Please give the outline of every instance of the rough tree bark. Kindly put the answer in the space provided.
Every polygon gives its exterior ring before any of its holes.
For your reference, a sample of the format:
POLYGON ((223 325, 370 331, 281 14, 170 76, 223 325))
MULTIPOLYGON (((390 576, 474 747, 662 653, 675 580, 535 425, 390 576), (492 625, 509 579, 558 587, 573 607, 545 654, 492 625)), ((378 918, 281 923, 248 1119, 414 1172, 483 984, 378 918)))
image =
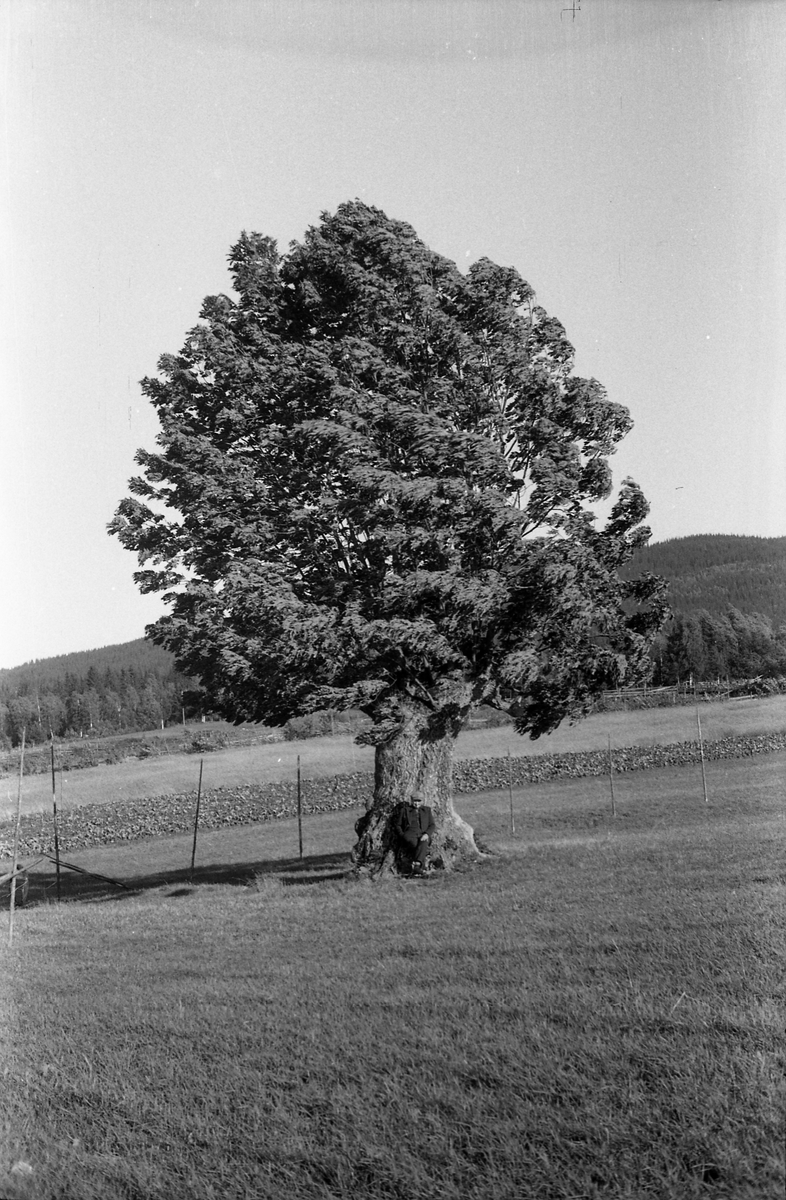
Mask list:
POLYGON ((392 828, 392 818, 396 808, 416 791, 423 793, 426 805, 432 809, 436 827, 430 850, 433 863, 449 870, 460 862, 480 858, 472 828, 454 810, 452 795, 452 765, 455 740, 470 710, 471 685, 452 681, 439 687, 439 705, 431 705, 405 694, 396 696, 396 705, 400 718, 397 730, 376 746, 374 795, 365 813, 356 824, 357 841, 351 854, 356 871, 378 877, 396 872, 395 837, 392 828))

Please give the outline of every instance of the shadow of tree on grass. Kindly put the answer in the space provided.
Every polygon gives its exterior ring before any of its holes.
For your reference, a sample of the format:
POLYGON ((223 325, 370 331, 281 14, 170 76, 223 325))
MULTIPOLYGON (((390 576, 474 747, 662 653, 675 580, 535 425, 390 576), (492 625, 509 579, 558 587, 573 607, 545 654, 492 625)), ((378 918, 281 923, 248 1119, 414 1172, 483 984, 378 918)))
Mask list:
MULTIPOLYGON (((284 886, 301 886, 344 879, 351 865, 348 852, 279 859, 260 859, 254 861, 200 865, 192 872, 187 868, 122 876, 118 876, 116 885, 106 879, 74 872, 61 866, 61 901, 77 900, 93 902, 130 899, 151 890, 169 886, 174 889, 167 894, 168 898, 186 897, 203 884, 243 886, 261 882, 266 877, 277 880, 284 886)), ((54 863, 29 871, 29 892, 25 908, 54 903, 57 899, 56 872, 54 863)))

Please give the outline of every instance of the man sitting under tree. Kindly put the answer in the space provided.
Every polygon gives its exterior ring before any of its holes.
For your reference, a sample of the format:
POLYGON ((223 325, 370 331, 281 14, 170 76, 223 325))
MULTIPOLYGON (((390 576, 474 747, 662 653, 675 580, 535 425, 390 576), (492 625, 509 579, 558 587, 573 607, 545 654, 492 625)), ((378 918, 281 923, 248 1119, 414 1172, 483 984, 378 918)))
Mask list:
POLYGON ((413 792, 409 801, 402 804, 395 819, 394 828, 398 841, 398 848, 401 866, 414 875, 423 874, 435 826, 432 809, 425 805, 423 793, 413 792))

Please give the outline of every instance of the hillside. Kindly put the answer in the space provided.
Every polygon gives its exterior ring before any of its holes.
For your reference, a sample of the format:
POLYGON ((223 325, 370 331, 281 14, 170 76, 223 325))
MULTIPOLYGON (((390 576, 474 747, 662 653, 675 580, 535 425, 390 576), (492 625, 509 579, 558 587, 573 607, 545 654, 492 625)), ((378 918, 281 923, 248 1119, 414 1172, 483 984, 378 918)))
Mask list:
POLYGON ((712 614, 722 614, 730 605, 744 613, 757 613, 768 617, 775 627, 786 622, 786 537, 766 538, 716 534, 671 539, 650 545, 637 553, 624 573, 629 576, 649 571, 667 578, 670 583, 670 602, 675 613, 688 615, 704 610, 712 614))
POLYGON ((29 662, 14 668, 0 670, 0 748, 19 744, 24 728, 27 744, 41 743, 53 732, 57 738, 137 732, 156 728, 200 713, 200 697, 192 681, 177 672, 172 655, 142 638, 131 642, 29 662))
POLYGON ((786 675, 786 538, 765 538, 725 535, 697 535, 654 544, 639 551, 624 572, 629 577, 648 570, 669 580, 669 599, 674 616, 658 637, 651 653, 655 664, 654 683, 671 684, 689 680, 743 679, 760 676, 773 677, 786 675))
POLYGON ((142 675, 153 674, 164 675, 174 670, 174 658, 169 652, 142 637, 129 642, 30 661, 12 668, 0 669, 0 696, 8 693, 21 694, 38 689, 42 691, 57 690, 62 680, 69 676, 86 679, 91 670, 102 677, 108 670, 115 673, 132 670, 142 675))

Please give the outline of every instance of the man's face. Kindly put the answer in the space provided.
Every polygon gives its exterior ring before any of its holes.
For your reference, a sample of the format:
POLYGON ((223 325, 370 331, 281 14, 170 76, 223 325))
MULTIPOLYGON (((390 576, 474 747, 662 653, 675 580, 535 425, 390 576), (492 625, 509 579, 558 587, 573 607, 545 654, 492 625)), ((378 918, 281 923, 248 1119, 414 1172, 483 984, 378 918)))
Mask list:
POLYGON ((410 803, 416 807, 420 807, 423 803, 423 797, 419 795, 412 795, 410 803))

